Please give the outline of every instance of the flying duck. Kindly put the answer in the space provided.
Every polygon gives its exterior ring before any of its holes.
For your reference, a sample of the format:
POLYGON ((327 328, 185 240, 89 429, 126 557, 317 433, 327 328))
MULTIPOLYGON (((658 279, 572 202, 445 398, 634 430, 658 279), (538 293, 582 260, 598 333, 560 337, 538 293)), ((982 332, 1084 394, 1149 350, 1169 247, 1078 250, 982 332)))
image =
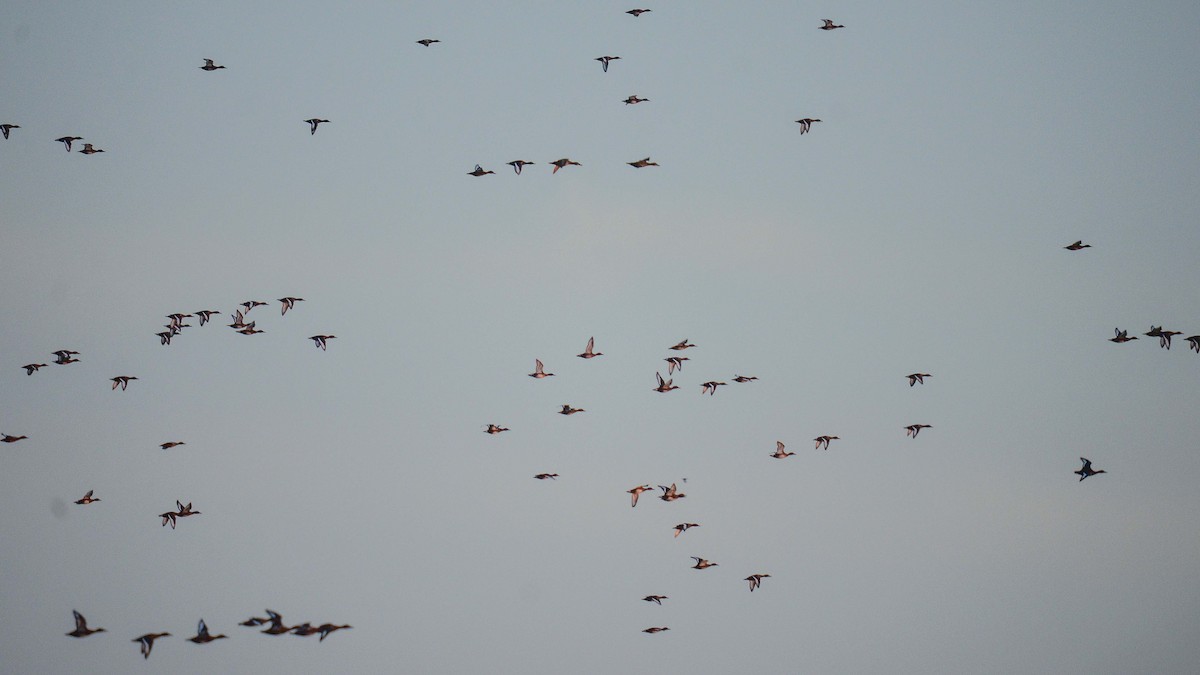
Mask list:
POLYGON ((541 473, 534 476, 535 479, 542 480, 551 479, 555 479, 560 475, 556 473, 541 473))
POLYGON ((760 587, 762 579, 770 577, 770 574, 753 574, 745 579, 745 580, 749 582, 750 591, 753 592, 758 587, 760 587))
POLYGON ((86 619, 77 610, 73 610, 75 625, 75 629, 65 635, 82 638, 98 632, 103 632, 107 629, 101 628, 92 629, 88 627, 86 619))
POLYGON ((686 338, 668 349, 679 351, 694 347, 697 345, 689 343, 686 338))
POLYGON ((147 660, 151 652, 154 640, 171 635, 168 631, 161 633, 148 633, 131 641, 140 643, 140 651, 144 658, 147 660))
POLYGON ((317 630, 320 634, 319 641, 323 641, 329 634, 338 630, 347 629, 352 629, 352 625, 336 625, 329 623, 325 623, 318 627, 317 630))
POLYGON ((74 503, 80 505, 86 505, 95 502, 101 501, 101 499, 93 497, 93 490, 89 490, 81 499, 75 501, 74 503))
POLYGON ((486 171, 478 164, 476 164, 474 169, 472 172, 468 172, 468 174, 473 176, 478 177, 489 174, 494 174, 494 171, 486 171))
POLYGON ((514 168, 514 172, 518 175, 520 175, 524 166, 534 164, 534 162, 522 160, 516 160, 506 163, 514 168))
POLYGON ((699 524, 693 523, 680 523, 673 528, 675 532, 674 537, 676 538, 682 533, 686 531, 690 528, 699 526, 699 524))
POLYGON ((653 602, 661 606, 662 605, 661 601, 665 599, 669 599, 668 596, 654 595, 650 595, 643 598, 643 601, 653 602))
POLYGON ((679 388, 678 386, 674 386, 671 379, 665 380, 661 377, 661 374, 656 372, 656 377, 659 385, 652 390, 663 393, 679 388))
POLYGON ((304 301, 304 298, 292 297, 287 297, 281 298, 277 300, 281 303, 281 315, 285 315, 289 310, 293 308, 296 302, 304 301))
POLYGON ((626 163, 635 168, 642 168, 650 166, 659 166, 659 164, 654 162, 650 162, 650 157, 646 157, 646 158, 632 162, 628 162, 626 163))
POLYGON ((322 123, 329 123, 331 120, 315 118, 311 118, 304 121, 310 124, 310 135, 315 135, 319 124, 322 123))
POLYGON ((931 374, 925 373, 914 373, 906 376, 908 379, 911 387, 918 383, 924 384, 924 377, 931 377, 931 374))
POLYGON ((217 310, 202 310, 195 313, 198 318, 201 326, 205 325, 209 321, 212 316, 221 313, 217 310))
POLYGON ((722 386, 728 384, 724 382, 710 381, 702 384, 702 395, 707 392, 710 396, 715 394, 718 386, 722 386))
POLYGON ((338 336, 332 335, 315 335, 308 338, 314 341, 315 346, 325 351, 327 347, 327 340, 336 338, 338 336))
POLYGON ((632 500, 631 507, 636 507, 640 493, 653 489, 653 487, 649 485, 640 485, 632 489, 626 491, 632 495, 632 500))
POLYGON ((173 441, 171 442, 167 442, 160 444, 160 448, 164 450, 179 446, 186 444, 185 442, 177 442, 173 441))
POLYGON ((647 13, 653 11, 649 9, 633 9, 625 12, 626 13, 635 16, 633 17, 638 17, 642 14, 647 13))
POLYGON ((239 305, 245 309, 244 314, 239 311, 237 317, 239 320, 244 318, 244 315, 248 315, 255 307, 262 306, 267 306, 266 302, 251 300, 242 303, 239 305))
POLYGON ((57 142, 61 142, 64 143, 67 152, 71 152, 72 142, 76 140, 82 140, 82 137, 70 136, 65 136, 54 140, 57 142))
POLYGON ((915 439, 919 433, 920 430, 924 428, 931 428, 931 425, 925 424, 913 424, 905 427, 906 431, 906 436, 910 436, 915 439))
POLYGON ((83 148, 78 152, 88 155, 105 152, 103 149, 95 149, 91 143, 85 143, 83 148))
POLYGON ((559 414, 566 415, 571 415, 576 413, 585 411, 584 409, 571 407, 569 404, 563 404, 559 414))
POLYGON ((820 122, 823 120, 811 118, 805 118, 795 121, 801 125, 801 130, 800 132, 802 135, 809 132, 811 129, 811 124, 814 123, 820 122))
POLYGON ((689 357, 674 356, 663 359, 669 363, 668 371, 669 369, 669 375, 673 374, 673 370, 677 369, 682 370, 683 361, 690 360, 689 357))
POLYGON ((202 59, 205 61, 205 65, 198 68, 208 71, 213 71, 217 69, 223 69, 226 67, 222 65, 215 65, 213 59, 202 59))
POLYGON ((209 631, 203 619, 200 619, 197 628, 197 635, 187 639, 197 644, 202 644, 228 637, 224 634, 220 634, 213 636, 209 634, 209 631))
POLYGON ((128 383, 132 380, 139 379, 135 376, 118 376, 110 379, 113 383, 112 388, 115 392, 119 385, 123 391, 127 389, 128 383))
POLYGON ((31 376, 34 372, 43 367, 47 367, 47 364, 30 363, 32 364, 27 364, 21 367, 27 371, 27 375, 31 376))
POLYGON ((630 96, 624 100, 625 105, 637 104, 641 102, 649 102, 651 99, 641 98, 636 94, 630 96))
POLYGON ((280 614, 269 609, 266 609, 269 619, 271 625, 266 629, 260 632, 271 635, 278 635, 286 633, 293 629, 284 625, 280 614))
POLYGON ((643 630, 642 632, 651 634, 655 634, 661 632, 670 630, 669 627, 664 626, 662 627, 651 627, 643 630))
POLYGON ((0 124, 0 131, 3 135, 4 139, 9 139, 10 129, 20 128, 20 125, 10 124, 0 124))
POLYGON ((785 451, 785 444, 781 441, 777 441, 777 448, 775 452, 769 456, 776 458, 782 459, 797 454, 793 452, 789 452, 785 451))
POLYGON ((1189 342, 1189 348, 1200 354, 1200 335, 1195 335, 1187 338, 1186 337, 1186 341, 1189 342))
POLYGON ((1139 339, 1137 336, 1129 337, 1126 330, 1121 330, 1118 328, 1114 329, 1116 337, 1108 339, 1111 341, 1117 343, 1122 343, 1139 339))
POLYGON ((554 373, 545 373, 543 364, 539 359, 535 359, 535 371, 528 376, 538 379, 542 379, 547 377, 554 376, 554 373))
POLYGON ((669 487, 660 485, 659 488, 663 490, 664 494, 659 497, 663 501, 671 502, 688 496, 685 494, 677 491, 676 483, 672 483, 669 487))
POLYGON ((5 434, 0 434, 0 441, 7 443, 14 443, 20 440, 27 439, 28 437, 24 435, 16 436, 5 434))
POLYGON ((1182 334, 1180 331, 1162 330, 1159 335, 1160 341, 1160 346, 1169 350, 1171 345, 1171 340, 1172 336, 1182 334))
POLYGON ((1106 470, 1093 470, 1091 460, 1082 457, 1080 458, 1083 463, 1082 467, 1074 473, 1080 476, 1080 482, 1091 476, 1102 473, 1106 473, 1106 470))
POLYGON ((835 440, 839 440, 840 438, 836 436, 823 435, 812 439, 816 442, 815 449, 821 449, 823 445, 825 450, 828 450, 830 441, 835 440))
POLYGON ((416 41, 416 43, 421 45, 427 47, 434 43, 438 43, 442 42, 438 39, 429 39, 427 38, 416 41))
POLYGON ((691 568, 696 569, 705 569, 712 566, 718 566, 718 563, 713 563, 705 559, 698 557, 692 556, 692 559, 697 560, 696 564, 691 568))
POLYGON ((496 424, 488 424, 485 433, 493 435, 510 430, 508 429, 496 424))
POLYGON ((1083 244, 1081 240, 1079 240, 1063 248, 1073 251, 1077 251, 1086 248, 1091 247, 1091 244, 1083 244))
POLYGON ((824 25, 818 28, 824 30, 832 30, 845 27, 842 25, 835 25, 832 20, 828 19, 823 19, 824 25))
POLYGON ((610 62, 614 60, 618 60, 622 57, 616 56, 602 56, 595 59, 601 62, 603 71, 607 73, 608 67, 610 62))
POLYGON ((735 375, 733 381, 740 383, 744 383, 754 381, 759 378, 756 376, 747 376, 735 375))
POLYGON ((603 354, 603 353, 593 351, 594 347, 594 337, 590 337, 584 352, 576 356, 586 359, 590 359, 603 354))
POLYGON ((561 158, 563 159, 556 160, 550 163, 554 166, 552 174, 556 173, 558 170, 563 168, 569 165, 581 166, 581 164, 567 158, 561 158))

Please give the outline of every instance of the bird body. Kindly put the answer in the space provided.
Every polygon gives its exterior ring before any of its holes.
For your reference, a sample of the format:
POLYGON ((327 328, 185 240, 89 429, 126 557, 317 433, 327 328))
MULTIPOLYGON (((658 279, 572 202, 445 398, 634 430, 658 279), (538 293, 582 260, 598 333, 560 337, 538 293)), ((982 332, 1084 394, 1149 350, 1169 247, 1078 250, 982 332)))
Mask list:
POLYGON ((567 158, 563 158, 550 163, 553 165, 552 174, 557 173, 557 171, 569 165, 581 166, 581 164, 567 158))
POLYGON ((540 359, 535 359, 535 371, 528 376, 538 379, 554 376, 554 373, 546 373, 544 370, 544 366, 540 359))
POLYGON ((579 412, 583 412, 586 410, 579 408, 574 408, 567 404, 563 404, 559 414, 566 415, 571 415, 579 412))
POLYGON ((820 122, 823 120, 811 118, 804 118, 796 121, 797 123, 801 125, 801 130, 800 132, 802 135, 808 133, 811 129, 811 124, 820 122))
POLYGON ((913 373, 906 376, 908 379, 911 387, 918 383, 924 384, 924 377, 931 377, 931 374, 927 373, 913 373))
POLYGON ((541 480, 552 479, 556 480, 556 478, 560 475, 556 473, 541 473, 534 476, 536 479, 541 480))
POLYGON ((650 162, 650 157, 646 157, 646 158, 632 162, 627 163, 635 168, 644 168, 650 166, 659 166, 659 164, 654 162, 650 162))
POLYGON ((691 568, 696 569, 705 569, 714 566, 718 566, 718 563, 713 563, 705 559, 698 557, 692 556, 692 559, 697 560, 696 564, 691 568))
MULTIPOLYGON (((315 335, 308 338, 314 341, 315 346, 319 348, 324 352, 327 348, 327 341, 330 339, 334 339, 338 336, 332 335, 315 335)), ((256 332, 262 332, 261 330, 256 332)))
POLYGON ((478 177, 489 174, 494 174, 495 171, 485 170, 478 164, 476 164, 474 169, 472 172, 468 172, 468 174, 473 176, 478 177))
POLYGON ((700 525, 696 523, 680 523, 673 528, 675 532, 674 537, 676 538, 682 533, 693 527, 697 527, 700 525))
POLYGON ((161 633, 147 633, 131 641, 140 643, 140 653, 143 655, 144 659, 148 659, 152 649, 154 641, 162 637, 171 636, 169 632, 161 633))
POLYGON ((20 125, 10 124, 0 124, 0 133, 2 133, 4 139, 8 139, 12 129, 20 128, 20 125))
POLYGON ((632 105, 637 104, 643 102, 649 102, 651 99, 641 98, 636 94, 628 97, 623 101, 627 105, 632 105))
POLYGON ((78 140, 82 140, 82 137, 72 136, 65 136, 54 140, 57 142, 61 142, 64 143, 67 152, 71 152, 72 142, 78 140))
POLYGON ((590 359, 604 354, 600 352, 594 352, 594 337, 590 337, 589 340, 583 353, 576 355, 581 358, 590 359))
POLYGON ((85 143, 83 148, 79 152, 83 154, 89 155, 94 154, 106 152, 102 149, 97 149, 93 147, 93 144, 89 143, 85 143))
POLYGON ((310 124, 310 135, 315 135, 319 124, 324 123, 329 123, 331 120, 315 118, 311 118, 304 121, 310 124))
POLYGON ((1079 240, 1063 248, 1073 251, 1077 251, 1086 248, 1091 247, 1091 244, 1083 244, 1081 240, 1079 240))
POLYGON ((919 433, 921 429, 926 428, 931 428, 931 425, 925 424, 913 424, 905 427, 906 431, 906 436, 910 436, 915 439, 919 433))
POLYGON ((215 65, 213 59, 202 59, 205 61, 205 65, 198 68, 208 71, 213 71, 219 69, 223 69, 226 67, 222 65, 215 65))
POLYGON ((618 60, 622 57, 616 56, 603 56, 593 59, 601 62, 603 71, 607 73, 610 61, 618 60))
POLYGON ((514 172, 518 175, 520 175, 524 166, 534 164, 534 162, 523 160, 515 160, 506 163, 514 168, 514 172))
POLYGON ((496 424, 488 424, 487 428, 484 432, 493 435, 510 430, 508 429, 496 424))
POLYGON ((421 45, 427 47, 434 43, 441 43, 440 39, 429 39, 427 38, 416 41, 416 43, 421 45))
POLYGON ((777 447, 776 452, 770 455, 771 457, 781 459, 785 458, 789 456, 795 455, 797 453, 785 451, 785 444, 781 441, 777 441, 777 447))
POLYGON ((80 499, 75 501, 74 503, 80 505, 86 505, 95 502, 102 501, 98 498, 93 497, 94 490, 90 490, 80 499))
POLYGON ((636 507, 640 493, 653 489, 653 487, 649 485, 641 485, 627 491, 632 495, 631 503, 631 507, 636 507))
POLYGON ((1083 463, 1082 467, 1074 473, 1080 476, 1079 482, 1081 482, 1087 478, 1100 473, 1106 473, 1106 470, 1093 470, 1091 460, 1081 457, 1080 459, 1083 463))
POLYGON ((821 449, 822 447, 827 451, 829 448, 829 443, 833 440, 838 440, 840 437, 824 435, 812 439, 816 442, 815 449, 821 449))
POLYGON ((745 579, 745 580, 749 582, 750 591, 752 592, 757 588, 761 586, 762 579, 770 577, 770 574, 753 574, 745 579))
POLYGON ((39 369, 47 366, 47 364, 30 363, 21 367, 26 370, 28 375, 30 376, 39 369))
POLYGON ((86 619, 77 611, 73 609, 73 613, 75 624, 75 629, 66 635, 79 638, 85 637, 98 632, 103 632, 107 629, 101 628, 97 628, 93 629, 88 627, 86 619))
POLYGON ((138 379, 136 376, 118 376, 110 379, 113 383, 112 388, 115 391, 119 386, 124 392, 127 388, 130 381, 138 379))
POLYGON ((842 25, 835 25, 832 20, 828 19, 823 19, 823 25, 818 28, 824 30, 832 30, 845 27, 842 25))
POLYGON ((679 388, 678 386, 674 386, 671 379, 665 380, 662 378, 660 373, 656 373, 656 377, 659 385, 652 390, 663 393, 679 388))
POLYGON ((197 644, 203 644, 220 639, 227 638, 225 634, 211 635, 203 619, 200 619, 197 629, 197 635, 187 639, 197 644))
POLYGON ((669 487, 660 485, 659 488, 663 490, 664 494, 659 497, 663 501, 671 502, 685 497, 688 495, 677 491, 677 487, 675 483, 672 483, 669 487))

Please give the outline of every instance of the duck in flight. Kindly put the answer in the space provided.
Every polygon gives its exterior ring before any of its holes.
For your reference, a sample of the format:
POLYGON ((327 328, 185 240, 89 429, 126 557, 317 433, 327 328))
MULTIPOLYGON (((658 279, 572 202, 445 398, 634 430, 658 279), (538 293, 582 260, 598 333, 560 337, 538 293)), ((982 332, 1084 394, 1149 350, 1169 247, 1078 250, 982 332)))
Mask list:
POLYGON ((906 436, 910 436, 915 439, 919 433, 920 430, 924 428, 932 428, 931 425, 925 424, 916 424, 905 427, 906 431, 906 436))
POLYGON ((0 124, 0 131, 3 135, 3 138, 7 140, 9 136, 11 129, 20 128, 20 125, 10 124, 0 124))
POLYGON ((93 497, 94 490, 90 490, 80 499, 73 502, 78 505, 85 505, 101 501, 101 499, 93 497))
POLYGON ((1092 246, 1089 244, 1083 244, 1081 240, 1079 240, 1063 248, 1072 251, 1076 251, 1087 248, 1092 246))
POLYGON ((179 446, 186 444, 185 442, 179 442, 173 441, 171 442, 167 442, 160 444, 160 448, 164 450, 179 446))
POLYGON ((1127 336, 1127 330, 1120 330, 1119 328, 1115 328, 1115 337, 1108 340, 1117 343, 1122 343, 1139 339, 1136 335, 1132 337, 1127 336))
POLYGON ((610 62, 614 60, 618 60, 622 57, 616 56, 603 56, 593 59, 601 62, 603 71, 607 72, 610 62))
POLYGON ((87 626, 87 620, 77 610, 73 610, 75 625, 75 629, 71 632, 67 633, 66 635, 78 638, 82 638, 98 632, 103 632, 107 629, 101 628, 92 629, 87 626))
POLYGON ((581 166, 581 164, 567 158, 563 158, 550 163, 553 165, 552 174, 557 173, 557 171, 569 165, 581 166))
POLYGON ((656 372, 656 377, 659 385, 652 390, 662 393, 665 393, 680 387, 672 385, 673 379, 664 380, 661 376, 661 374, 656 372))
POLYGON ((1083 463, 1082 467, 1074 473, 1080 476, 1080 482, 1091 476, 1102 473, 1106 473, 1106 470, 1093 470, 1091 460, 1081 457, 1080 459, 1083 463))
POLYGON ((39 369, 48 365, 46 364, 30 363, 32 364, 27 364, 21 367, 27 371, 27 375, 31 376, 35 372, 39 369))
POLYGON ((584 352, 576 356, 586 359, 590 359, 604 354, 600 352, 594 352, 594 337, 590 337, 584 352))
POLYGON ((200 619, 197 628, 197 635, 187 639, 197 644, 203 644, 220 639, 227 638, 225 634, 211 635, 203 619, 200 619))
POLYGON ((489 174, 494 174, 494 171, 484 170, 478 163, 472 172, 468 172, 468 174, 473 176, 478 177, 489 174))
POLYGON ((5 434, 0 434, 0 442, 9 443, 14 443, 21 440, 29 438, 24 435, 16 436, 5 434))
POLYGON ((659 488, 663 490, 664 494, 659 497, 662 501, 672 502, 679 499, 685 498, 688 495, 677 491, 676 483, 672 483, 669 487, 660 485, 659 488))
POLYGON ((319 124, 324 123, 329 123, 331 120, 315 118, 311 118, 304 121, 310 124, 310 135, 315 135, 319 124))
POLYGON ((1171 346, 1171 340, 1172 336, 1182 334, 1180 331, 1162 330, 1159 336, 1160 340, 1160 346, 1169 350, 1171 346))
POLYGON ((102 153, 106 151, 102 149, 97 149, 93 147, 93 144, 89 143, 85 143, 83 148, 79 152, 83 154, 89 155, 93 154, 102 153))
POLYGON ((774 458, 782 459, 796 454, 797 453, 785 451, 785 444, 781 441, 777 441, 777 448, 774 454, 769 455, 774 458))
POLYGON ((710 396, 715 394, 718 386, 722 386, 728 384, 724 382, 712 381, 702 383, 702 395, 707 392, 710 396))
POLYGON ((675 345, 670 347, 669 349, 677 351, 681 351, 689 348, 696 347, 696 345, 689 343, 686 338, 675 345))
POLYGON ((1189 344, 1189 348, 1195 351, 1200 355, 1200 335, 1194 335, 1185 339, 1189 344))
POLYGON ((801 130, 800 132, 802 135, 809 132, 811 129, 811 124, 820 122, 823 120, 812 118, 804 118, 795 121, 801 125, 801 130))
POLYGON ((547 377, 554 376, 554 373, 545 373, 543 364, 539 359, 535 359, 535 371, 528 376, 538 379, 542 379, 547 377))
POLYGON ((337 625, 329 623, 325 623, 318 627, 317 630, 320 634, 319 641, 323 641, 328 635, 338 630, 349 629, 354 627, 350 625, 337 625))
POLYGON ((675 369, 682 370, 683 361, 690 360, 689 357, 674 356, 663 359, 669 363, 668 374, 671 375, 675 369))
POLYGON ((110 379, 113 383, 112 388, 115 391, 119 386, 123 391, 127 389, 128 383, 132 380, 140 379, 135 376, 118 376, 110 379))
POLYGON ((426 47, 428 47, 432 44, 441 42, 440 39, 429 39, 427 38, 416 41, 416 43, 426 47))
POLYGON ((567 404, 563 404, 559 414, 566 415, 571 415, 579 412, 583 412, 586 410, 579 408, 574 408, 567 404))
POLYGON ((496 424, 488 424, 485 433, 492 435, 494 435, 502 432, 509 431, 509 429, 496 424))
POLYGON ((762 579, 770 577, 770 574, 753 574, 745 579, 745 580, 749 582, 750 591, 752 592, 757 588, 761 586, 762 579))
POLYGON ((670 630, 669 627, 663 626, 661 627, 651 627, 643 630, 642 632, 651 634, 655 634, 661 632, 670 630))
POLYGON ((677 538, 682 533, 693 527, 697 527, 701 525, 694 523, 680 523, 673 528, 675 532, 674 537, 677 538))
POLYGON ((290 309, 294 308, 295 303, 303 301, 305 300, 302 298, 288 296, 277 300, 281 303, 281 315, 285 315, 290 309))
POLYGON ((336 335, 313 335, 309 339, 314 341, 315 346, 320 348, 324 352, 327 348, 327 340, 336 338, 336 335))
POLYGON ((560 475, 556 473, 541 473, 534 476, 535 479, 541 480, 552 479, 556 480, 556 478, 560 475))
POLYGON ((288 627, 283 624, 281 615, 269 609, 265 609, 269 618, 270 626, 260 632, 271 635, 279 635, 287 633, 291 631, 294 627, 288 627))
POLYGON ((640 485, 632 489, 626 491, 632 495, 631 503, 631 507, 636 507, 640 493, 653 489, 653 487, 649 485, 640 485))
POLYGON ((906 376, 908 379, 911 387, 918 383, 924 385, 924 377, 931 377, 931 374, 925 373, 914 373, 906 376))
POLYGON ((215 65, 213 59, 202 59, 205 61, 205 65, 198 68, 208 71, 213 71, 219 69, 223 69, 226 67, 222 65, 215 65))
POLYGON ((668 596, 654 595, 644 596, 643 601, 653 602, 661 606, 664 599, 669 599, 668 596))
POLYGON ((512 166, 516 175, 520 175, 524 166, 534 164, 534 162, 523 160, 515 160, 507 163, 508 165, 512 166))
POLYGON ((67 152, 71 152, 72 146, 72 142, 78 140, 82 140, 82 137, 72 136, 65 136, 54 140, 57 142, 61 142, 64 143, 67 152))
POLYGON ((653 11, 649 9, 634 9, 624 12, 631 15, 638 18, 641 14, 647 13, 653 11))
POLYGON ((735 375, 733 381, 740 383, 745 383, 757 380, 759 378, 756 376, 747 376, 735 375))
POLYGON ((195 313, 199 320, 199 324, 202 326, 206 324, 210 319, 214 315, 221 313, 220 311, 216 310, 202 310, 195 313))
POLYGON ((132 640, 134 642, 140 643, 140 651, 144 659, 148 659, 152 649, 154 641, 163 637, 172 636, 168 631, 161 633, 148 633, 132 640))
POLYGON ((819 436, 813 439, 816 442, 815 449, 820 449, 823 447, 825 450, 829 450, 829 443, 833 440, 839 440, 841 437, 824 435, 823 436, 819 436))
POLYGON ((697 560, 696 564, 691 568, 696 569, 705 569, 714 566, 718 566, 718 563, 713 563, 705 559, 698 557, 692 556, 692 559, 697 560))
POLYGON ((828 19, 823 19, 823 26, 819 27, 819 29, 824 30, 832 30, 842 28, 845 26, 841 25, 835 25, 832 20, 828 19))
POLYGON ((627 105, 632 105, 637 104, 643 102, 649 102, 651 99, 641 98, 636 94, 630 96, 623 101, 627 105))
POLYGON ((659 164, 655 162, 650 162, 650 157, 646 157, 646 158, 632 162, 628 162, 626 163, 635 168, 644 168, 650 166, 659 166, 659 164))

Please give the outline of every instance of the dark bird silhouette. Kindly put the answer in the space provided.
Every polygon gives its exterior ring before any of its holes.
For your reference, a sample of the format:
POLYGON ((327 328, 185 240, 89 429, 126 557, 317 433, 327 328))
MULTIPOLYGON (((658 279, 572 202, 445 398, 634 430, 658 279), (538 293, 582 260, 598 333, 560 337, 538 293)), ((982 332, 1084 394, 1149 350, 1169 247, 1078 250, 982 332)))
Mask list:
POLYGON ((1102 473, 1106 473, 1106 470, 1093 470, 1091 460, 1082 457, 1080 458, 1083 463, 1082 467, 1074 473, 1080 476, 1080 482, 1091 476, 1102 473))
POLYGON ((169 632, 161 633, 148 633, 132 640, 134 642, 140 643, 140 651, 144 658, 148 659, 152 649, 154 641, 162 637, 171 636, 169 632))
POLYGON ((1086 248, 1091 247, 1091 244, 1083 244, 1081 240, 1079 240, 1063 248, 1073 251, 1077 251, 1086 248))
POLYGON ((319 124, 324 123, 329 123, 331 120, 315 118, 311 118, 304 121, 310 124, 310 135, 315 135, 319 124))
POLYGON ((205 65, 198 68, 208 71, 213 71, 219 69, 223 69, 226 67, 222 65, 215 65, 213 59, 202 59, 205 61, 205 65))
POLYGON ((75 629, 65 635, 82 638, 98 632, 105 632, 105 628, 98 628, 92 629, 87 626, 87 621, 78 611, 73 610, 75 625, 75 629))
POLYGON ((203 619, 200 619, 197 628, 197 635, 187 639, 197 644, 203 644, 220 639, 227 638, 225 634, 211 635, 203 619))

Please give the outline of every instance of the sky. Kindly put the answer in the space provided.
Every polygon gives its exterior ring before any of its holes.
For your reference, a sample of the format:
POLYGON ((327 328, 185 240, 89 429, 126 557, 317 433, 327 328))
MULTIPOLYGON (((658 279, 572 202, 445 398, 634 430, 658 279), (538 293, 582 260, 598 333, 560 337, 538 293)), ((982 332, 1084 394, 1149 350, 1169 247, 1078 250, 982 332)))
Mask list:
POLYGON ((0 32, 0 123, 21 125, 0 143, 0 355, 0 432, 29 438, 0 448, 0 670, 7 672, 463 672, 920 673, 1192 673, 1200 657, 1199 526, 1200 422, 1193 405, 1200 358, 1183 339, 1200 331, 1195 259, 1200 247, 1200 144, 1195 133, 1200 9, 1195 3, 921 3, 667 2, 635 19, 618 3, 170 3, 37 3, 9 2, 0 32), (352 624, 321 642, 236 625, 269 607, 296 622, 352 624), (669 394, 652 391, 674 343, 694 342, 669 394), (222 312, 161 346, 168 313, 222 312), (245 337, 226 327, 234 308, 248 299, 270 302, 247 315, 264 333, 245 337), (668 504, 649 491, 630 509, 629 488, 674 484, 688 497, 668 504), (178 499, 202 512, 169 529, 157 518, 178 499), (187 643, 199 619, 231 639, 200 646, 187 643), (108 632, 73 640, 72 608, 108 632), (132 638, 168 630, 144 665, 132 638), (64 153, 62 135, 81 136, 104 154, 64 153), (1169 351, 1143 333, 1158 325, 1180 332, 1169 351), (1081 456, 1107 473, 1078 482, 1081 456), (52 364, 57 349, 79 350, 78 364, 52 364), (839 435, 827 452, 811 447, 817 435, 839 435), (564 156, 581 163, 552 174, 549 163, 564 156), (138 377, 122 392, 109 388, 118 374, 138 377), (600 358, 576 358, 593 335, 600 358), (276 298, 304 297, 285 317, 276 298), (1141 339, 1112 344, 1114 326, 1141 339), (537 358, 555 377, 530 379, 537 358), (744 577, 771 574, 752 594, 744 577), (797 455, 771 459, 777 440, 797 455), (324 352, 307 338, 335 334, 324 352), (518 177, 505 162, 534 161, 518 177), (806 135, 793 120, 819 118, 806 135), (904 426, 932 424, 912 440, 904 426), (719 565, 695 571, 692 555, 719 565), (90 489, 101 502, 73 504, 90 489), (674 537, 677 522, 702 525, 674 537), (845 29, 816 30, 829 17, 845 29))

